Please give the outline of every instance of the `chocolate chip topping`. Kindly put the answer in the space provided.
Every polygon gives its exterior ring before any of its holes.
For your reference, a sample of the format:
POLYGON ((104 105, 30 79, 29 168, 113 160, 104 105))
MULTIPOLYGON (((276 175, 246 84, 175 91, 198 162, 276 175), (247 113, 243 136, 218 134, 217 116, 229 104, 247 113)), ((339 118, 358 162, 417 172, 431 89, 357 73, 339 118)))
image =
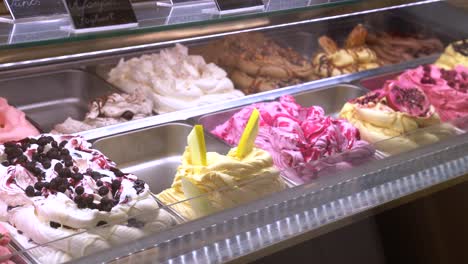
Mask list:
POLYGON ((81 186, 79 186, 75 188, 75 193, 78 195, 82 195, 84 192, 84 188, 81 186))
MULTIPOLYGON (((62 192, 74 201, 79 209, 89 208, 109 212, 119 203, 121 183, 122 180, 133 180, 132 178, 127 179, 125 173, 114 167, 107 168, 118 178, 114 178, 109 182, 102 181, 101 179, 110 176, 99 172, 89 168, 84 172, 80 170, 78 166, 73 164, 74 162, 73 157, 81 157, 78 153, 74 152, 72 157, 69 149, 64 148, 68 141, 55 141, 53 137, 42 136, 36 140, 32 138, 27 138, 17 142, 6 142, 4 145, 7 159, 1 162, 3 166, 21 165, 28 171, 37 178, 37 182, 29 186, 24 189, 25 194, 29 197, 42 196, 46 197, 51 194, 62 192), (84 174, 94 180, 99 188, 93 191, 98 194, 103 198, 95 201, 94 193, 86 193, 81 181, 85 178, 84 174), (51 181, 46 181, 46 170, 53 175, 51 181), (32 144, 38 144, 34 148, 30 149, 32 144)), ((133 186, 139 194, 145 189, 145 183, 141 180, 136 180, 133 186)), ((76 150, 92 153, 93 151, 76 146, 76 150)), ((51 226, 55 228, 64 227, 58 223, 51 222, 51 226)))
POLYGON ((31 186, 28 186, 25 190, 25 194, 29 197, 34 197, 35 193, 34 187, 30 185, 31 186))
POLYGON ((50 224, 51 227, 56 229, 62 226, 60 223, 55 222, 51 221, 50 224))
POLYGON ((128 111, 126 111, 120 116, 123 118, 127 120, 132 120, 134 116, 134 113, 130 111, 126 110, 128 111))
POLYGON ((109 193, 109 189, 105 186, 103 186, 98 189, 98 194, 102 196, 104 196, 108 194, 109 193))

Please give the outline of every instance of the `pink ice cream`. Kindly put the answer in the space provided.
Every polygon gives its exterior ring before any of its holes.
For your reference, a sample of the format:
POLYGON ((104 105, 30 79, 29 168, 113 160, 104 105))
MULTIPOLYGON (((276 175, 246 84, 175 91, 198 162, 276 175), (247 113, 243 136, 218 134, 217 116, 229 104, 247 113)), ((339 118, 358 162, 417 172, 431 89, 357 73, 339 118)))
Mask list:
POLYGON ((30 136, 34 136, 39 134, 39 131, 30 123, 26 119, 25 114, 21 111, 9 105, 6 99, 0 97, 0 144, 8 141, 17 140, 30 136))
POLYGON ((408 82, 423 89, 431 104, 433 105, 443 121, 447 121, 468 116, 468 68, 460 65, 453 70, 445 70, 433 65, 425 65, 414 69, 408 70, 398 77, 398 82, 408 82))
MULTIPOLYGON (((0 225, 0 258, 11 254, 11 250, 8 247, 9 242, 10 244, 11 237, 7 229, 1 224, 0 225)), ((2 260, 0 263, 5 264, 3 263, 8 264, 13 263, 12 261, 8 260, 2 260)))
MULTIPOLYGON (((303 182, 316 176, 309 168, 305 174, 304 169, 307 163, 349 150, 366 146, 367 142, 361 141, 359 131, 345 120, 325 116, 322 108, 318 106, 303 107, 296 103, 292 96, 282 96, 278 102, 258 103, 244 108, 223 124, 218 126, 211 132, 232 145, 237 145, 253 108, 257 108, 260 113, 260 127, 256 143, 257 147, 264 149, 270 153, 276 166, 286 172, 286 176, 296 182, 303 182), (291 168, 295 172, 291 174, 291 168)), ((347 160, 341 160, 335 165, 350 167, 353 161, 347 160)), ((362 155, 367 156, 373 156, 373 150, 363 148, 362 155)))

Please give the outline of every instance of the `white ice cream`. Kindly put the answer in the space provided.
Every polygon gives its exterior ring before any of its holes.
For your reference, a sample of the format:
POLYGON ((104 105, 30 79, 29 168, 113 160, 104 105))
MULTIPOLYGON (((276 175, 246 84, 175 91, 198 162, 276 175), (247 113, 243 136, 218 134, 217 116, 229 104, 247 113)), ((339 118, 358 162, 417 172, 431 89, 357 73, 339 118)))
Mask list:
POLYGON ((125 174, 116 168, 115 164, 98 151, 90 148, 91 144, 80 137, 43 135, 42 139, 54 140, 56 145, 63 144, 62 148, 52 146, 52 142, 44 144, 42 155, 38 153, 40 137, 36 137, 34 143, 18 142, 13 148, 19 149, 27 159, 27 163, 19 162, 17 158, 12 158, 12 147, 0 145, 0 161, 11 163, 0 165, 0 204, 0 220, 7 221, 35 244, 51 243, 44 247, 48 252, 47 263, 56 263, 69 257, 76 258, 96 252, 126 241, 133 240, 168 227, 176 223, 166 211, 160 210, 149 189, 148 185, 131 174, 125 174), (28 190, 38 182, 49 185, 32 194, 28 190), (52 155, 53 149, 59 149, 60 156, 52 155), (94 197, 90 202, 83 202, 86 197, 94 197), (66 163, 67 159, 72 159, 72 164, 66 163), (59 190, 59 186, 66 186, 66 189, 59 190), (40 161, 47 156, 47 162, 40 161), (27 165, 35 164, 33 168, 27 165), (58 170, 56 166, 64 167, 58 170), (63 174, 65 168, 68 174, 63 174), (50 160, 50 167, 46 163, 50 160), (61 152, 66 149, 66 153, 61 152))
POLYGON ((57 134, 70 134, 88 130, 120 123, 131 120, 134 120, 147 117, 152 115, 153 103, 144 93, 137 91, 129 94, 122 94, 114 93, 104 98, 97 99, 91 102, 88 113, 83 121, 79 121, 69 117, 64 122, 55 126, 52 133, 57 134))
POLYGON ((133 58, 127 61, 121 60, 116 67, 110 71, 108 81, 128 93, 133 92, 138 89, 142 89, 145 93, 153 99, 154 105, 154 111, 158 113, 164 113, 208 104, 236 98, 240 97, 244 95, 241 91, 235 89, 231 80, 227 78, 227 74, 223 69, 212 63, 207 64, 202 56, 189 55, 187 47, 177 44, 175 47, 162 50, 161 52, 156 54, 144 55, 138 58, 133 58))

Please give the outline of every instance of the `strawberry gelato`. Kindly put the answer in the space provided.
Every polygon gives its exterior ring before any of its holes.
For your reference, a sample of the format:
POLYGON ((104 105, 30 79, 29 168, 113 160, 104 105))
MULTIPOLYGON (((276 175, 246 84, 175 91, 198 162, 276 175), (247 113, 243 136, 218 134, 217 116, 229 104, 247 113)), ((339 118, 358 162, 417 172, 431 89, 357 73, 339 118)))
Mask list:
MULTIPOLYGON (((309 162, 314 161, 363 146, 369 145, 360 139, 359 131, 347 121, 325 116, 323 109, 319 106, 303 107, 295 102, 293 96, 282 96, 278 102, 258 103, 244 108, 223 124, 216 127, 212 133, 232 145, 237 144, 247 123, 249 117, 254 108, 258 109, 261 115, 259 132, 255 143, 258 147, 267 151, 272 155, 274 163, 279 169, 283 170, 283 175, 297 183, 302 183, 316 177, 316 173, 311 173, 310 169, 304 170, 309 162)), ((363 148, 363 152, 357 152, 358 155, 350 155, 351 159, 340 160, 335 164, 329 164, 323 167, 338 166, 349 167, 373 155, 374 151, 363 148)))
POLYGON ((13 140, 17 140, 21 139, 25 137, 38 135, 39 131, 29 122, 27 120, 23 112, 9 105, 6 99, 0 97, 0 143, 13 140))
POLYGON ((443 121, 447 121, 468 116, 468 68, 460 65, 455 67, 453 70, 446 70, 433 65, 425 65, 405 72, 399 76, 398 81, 407 85, 414 85, 421 88, 424 91, 430 102, 433 105, 443 121))

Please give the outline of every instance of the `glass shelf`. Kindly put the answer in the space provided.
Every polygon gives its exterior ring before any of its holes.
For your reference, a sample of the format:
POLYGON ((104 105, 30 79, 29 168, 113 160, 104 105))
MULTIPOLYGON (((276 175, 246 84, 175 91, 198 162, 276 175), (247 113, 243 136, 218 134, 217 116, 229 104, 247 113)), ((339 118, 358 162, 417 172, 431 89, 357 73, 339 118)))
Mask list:
POLYGON ((133 6, 140 25, 136 28, 113 31, 83 34, 73 34, 60 28, 70 26, 70 22, 67 17, 57 18, 53 20, 43 21, 34 21, 11 24, 6 22, 0 23, 0 48, 8 48, 30 46, 70 41, 75 41, 115 36, 128 35, 156 31, 161 31, 175 28, 179 26, 199 26, 226 21, 238 20, 246 18, 271 16, 278 13, 293 12, 298 10, 311 9, 327 6, 332 6, 357 1, 353 0, 271 0, 267 2, 265 11, 261 12, 234 14, 236 15, 223 15, 215 14, 211 11, 216 10, 216 4, 212 1, 208 1, 196 4, 190 4, 171 7, 162 6, 158 6, 156 2, 148 2, 134 3, 133 6))

